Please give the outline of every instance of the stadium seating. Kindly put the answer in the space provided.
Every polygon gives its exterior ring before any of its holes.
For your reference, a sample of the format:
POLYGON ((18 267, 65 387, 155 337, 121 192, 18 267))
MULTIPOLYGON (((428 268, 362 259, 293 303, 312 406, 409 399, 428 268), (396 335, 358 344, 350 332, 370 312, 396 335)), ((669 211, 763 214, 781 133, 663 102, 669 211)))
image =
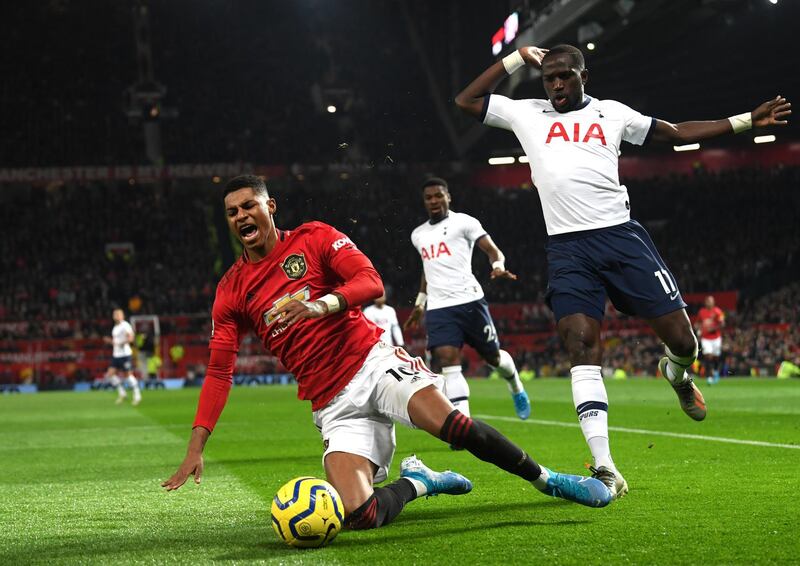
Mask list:
MULTIPOLYGON (((208 332, 208 317, 216 282, 233 254, 221 217, 220 185, 182 181, 149 184, 103 183, 41 187, 6 187, 0 218, 8 234, 0 243, 0 332, 3 354, 29 353, 38 339, 38 351, 53 351, 51 340, 76 341, 59 349, 99 349, 94 364, 78 364, 66 375, 70 379, 93 378, 107 361, 97 341, 109 331, 111 309, 119 305, 131 311, 161 315, 166 347, 176 341, 203 346, 208 332), (172 329, 173 316, 192 321, 172 329)), ((800 228, 791 218, 799 204, 794 189, 800 179, 800 168, 752 170, 638 181, 630 187, 634 214, 649 228, 694 310, 704 293, 735 289, 740 298, 737 310, 729 313, 729 368, 737 373, 772 373, 774 365, 797 354, 797 329, 785 326, 798 320, 798 286, 785 284, 797 279, 798 261, 795 248, 800 228), (733 215, 735 210, 748 210, 748 218, 733 215), (734 265, 725 259, 733 254, 738 258, 734 265)), ((371 170, 343 178, 328 174, 287 177, 270 181, 278 204, 277 225, 290 228, 310 219, 324 220, 347 232, 374 262, 390 291, 390 303, 407 308, 417 291, 421 263, 408 238, 412 229, 426 219, 418 186, 423 170, 371 170)), ((540 374, 566 375, 569 364, 555 336, 550 312, 543 303, 546 277, 544 251, 545 235, 537 196, 532 191, 470 188, 468 173, 450 176, 453 208, 477 216, 508 257, 507 265, 520 276, 519 282, 488 282, 488 262, 476 251, 474 266, 493 306, 499 332, 516 356, 540 374)), ((639 321, 608 310, 606 345, 609 368, 625 368, 630 375, 652 373, 659 346, 656 339, 639 321)), ((165 364, 164 373, 202 371, 205 349, 193 347, 180 365, 165 364)), ((274 360, 260 355, 253 343, 241 364, 254 372, 277 367, 274 360)), ((418 353, 425 347, 421 335, 412 335, 409 342, 418 353)), ((61 372, 76 360, 56 356, 61 372)), ((472 373, 486 373, 473 358, 472 373)), ((19 373, 2 376, 6 380, 20 380, 19 373)))

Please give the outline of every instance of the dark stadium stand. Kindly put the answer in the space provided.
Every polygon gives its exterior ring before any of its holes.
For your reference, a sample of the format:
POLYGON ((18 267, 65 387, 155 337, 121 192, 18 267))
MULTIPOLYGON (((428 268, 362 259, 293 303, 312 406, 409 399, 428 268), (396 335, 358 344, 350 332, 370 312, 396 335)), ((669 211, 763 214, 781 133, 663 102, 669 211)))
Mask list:
MULTIPOLYGON (((205 182, 177 181, 136 185, 121 183, 6 188, 0 220, 8 231, 0 246, 0 349, 16 369, 25 367, 25 351, 93 351, 77 361, 54 354, 52 367, 66 379, 92 379, 101 373, 108 354, 98 339, 109 331, 111 309, 120 305, 133 314, 144 313, 162 316, 163 351, 176 342, 190 347, 180 364, 164 363, 164 376, 203 370, 208 314, 219 276, 235 253, 225 232, 219 195, 220 185, 205 182), (178 315, 181 328, 173 328, 173 317, 178 315)), ((733 373, 771 373, 777 363, 797 355, 798 286, 797 280, 800 227, 792 220, 797 204, 798 167, 640 180, 630 185, 634 214, 648 227, 691 304, 696 306, 708 292, 736 291, 740 300, 736 312, 729 311, 728 366, 733 373)), ((343 229, 372 258, 390 292, 390 300, 404 311, 416 295, 421 263, 408 238, 412 229, 426 219, 418 187, 422 172, 372 171, 343 178, 326 174, 306 178, 288 177, 273 180, 279 227, 290 228, 310 219, 320 219, 343 229)), ((518 359, 541 374, 567 375, 569 364, 554 334, 550 313, 542 301, 545 288, 544 231, 537 195, 532 191, 470 188, 467 174, 451 176, 452 208, 476 215, 508 256, 508 265, 521 277, 518 282, 489 283, 487 260, 476 251, 473 264, 494 310, 499 332, 518 359)), ((652 373, 660 344, 640 321, 620 315, 610 309, 606 343, 608 368, 624 368, 629 375, 652 373), (619 341, 619 335, 638 337, 619 341)), ((276 361, 248 345, 239 368, 276 368, 276 361)), ((409 344, 420 353, 425 348, 421 335, 414 335, 409 344)), ((34 364, 37 378, 47 382, 45 365, 34 364)), ((19 381, 20 374, 5 370, 2 380, 19 381)), ((472 357, 472 373, 485 373, 472 357)))
MULTIPOLYGON (((12 4, 4 11, 4 77, 0 175, 0 381, 56 384, 99 377, 109 355, 99 340, 109 332, 111 309, 120 305, 132 314, 156 314, 162 319, 163 351, 180 342, 188 351, 178 364, 165 359, 163 376, 203 371, 209 311, 218 279, 235 256, 221 212, 220 179, 166 177, 153 182, 118 173, 113 180, 25 182, 28 167, 217 164, 265 173, 278 206, 277 225, 288 229, 308 220, 323 220, 346 232, 374 262, 385 281, 391 303, 404 310, 416 296, 421 265, 408 237, 415 226, 426 220, 419 185, 428 174, 444 175, 450 182, 454 209, 477 216, 505 253, 518 282, 490 282, 488 261, 477 251, 473 266, 495 310, 499 333, 517 356, 540 374, 567 374, 568 364, 543 301, 546 282, 544 222, 537 193, 519 188, 530 176, 522 170, 522 182, 486 184, 481 165, 489 155, 521 153, 511 133, 485 130, 459 115, 452 97, 491 60, 488 40, 508 14, 504 3, 452 3, 371 1, 346 9, 329 2, 294 3, 247 0, 201 9, 189 0, 132 3, 56 1, 12 4), (140 83, 142 47, 152 54, 153 83, 140 83), (143 126, 159 126, 158 151, 148 152, 143 126), (140 106, 132 86, 159 93, 155 104, 140 106), (137 28, 134 5, 149 7, 146 33, 137 28)), ((622 170, 631 195, 632 215, 647 227, 683 291, 693 295, 690 313, 704 293, 735 292, 739 304, 729 311, 728 363, 733 373, 772 372, 776 363, 797 355, 798 288, 800 227, 796 212, 800 208, 797 127, 791 122, 773 155, 763 162, 747 134, 714 140, 710 152, 732 145, 749 154, 747 163, 708 154, 672 175, 672 151, 625 146, 622 170)), ((793 26, 773 26, 771 13, 745 2, 640 2, 620 28, 607 26, 604 48, 585 54, 592 73, 589 95, 622 100, 645 113, 671 120, 713 118, 745 111, 774 94, 765 84, 797 85, 797 74, 787 73, 782 59, 739 50, 746 43, 768 50, 793 40, 793 26), (704 69, 681 65, 698 49, 713 59, 720 81, 708 86, 704 69), (670 23, 685 12, 687 23, 677 43, 670 23), (634 73, 642 67, 676 69, 668 73, 634 73), (733 79, 749 64, 750 81, 733 79), (655 25, 635 25, 638 16, 655 25)), ((608 309, 607 364, 631 374, 652 373, 660 346, 641 323, 608 309)), ((254 372, 276 369, 275 360, 248 343, 239 368, 254 372)), ((523 82, 515 96, 542 96, 539 80, 523 82)), ((556 3, 534 0, 524 4, 544 17, 556 3)), ((424 347, 420 333, 410 342, 419 354, 424 347)), ((485 371, 471 359, 473 374, 485 371)))

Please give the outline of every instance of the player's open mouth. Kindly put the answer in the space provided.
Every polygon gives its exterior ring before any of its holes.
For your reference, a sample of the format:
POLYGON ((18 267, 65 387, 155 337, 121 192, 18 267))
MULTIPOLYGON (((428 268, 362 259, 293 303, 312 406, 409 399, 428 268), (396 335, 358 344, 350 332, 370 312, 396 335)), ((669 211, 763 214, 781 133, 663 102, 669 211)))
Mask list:
POLYGON ((565 94, 558 94, 553 97, 553 104, 554 106, 558 106, 560 107, 566 105, 569 99, 568 98, 565 94))
POLYGON ((256 238, 258 234, 258 230, 256 226, 250 224, 244 226, 239 229, 240 236, 244 242, 249 242, 256 238))

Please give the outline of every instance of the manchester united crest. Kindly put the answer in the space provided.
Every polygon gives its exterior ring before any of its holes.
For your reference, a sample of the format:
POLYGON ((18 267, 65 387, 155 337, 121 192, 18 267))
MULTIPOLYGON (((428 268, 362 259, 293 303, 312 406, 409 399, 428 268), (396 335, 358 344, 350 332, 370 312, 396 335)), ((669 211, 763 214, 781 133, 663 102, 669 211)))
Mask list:
POLYGON ((299 279, 304 276, 307 270, 305 259, 303 254, 292 254, 287 257, 282 264, 282 268, 285 273, 290 279, 295 280, 299 279))

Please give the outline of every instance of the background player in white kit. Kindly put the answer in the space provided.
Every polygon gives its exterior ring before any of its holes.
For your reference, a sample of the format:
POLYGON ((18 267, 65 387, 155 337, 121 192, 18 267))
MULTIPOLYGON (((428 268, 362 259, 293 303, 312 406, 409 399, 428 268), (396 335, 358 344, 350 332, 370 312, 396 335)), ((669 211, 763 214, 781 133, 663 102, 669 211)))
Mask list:
POLYGON ((618 496, 627 492, 627 485, 610 456, 607 419, 608 400, 601 373, 602 349, 599 331, 607 296, 619 310, 645 319, 665 344, 666 354, 658 368, 674 387, 684 411, 696 421, 706 418, 704 399, 686 371, 697 358, 697 342, 675 281, 644 228, 630 218, 630 204, 626 188, 618 182, 618 157, 622 140, 639 145, 651 140, 685 144, 758 126, 785 124, 791 105, 780 95, 748 113, 719 120, 673 124, 643 115, 616 101, 595 99, 583 94, 588 75, 581 50, 564 44, 549 50, 525 46, 488 68, 456 97, 456 105, 488 125, 513 131, 529 159, 532 180, 539 193, 548 234, 548 302, 555 315, 560 336, 567 349, 571 364, 573 399, 583 432, 595 461, 595 474, 618 496), (541 69, 547 100, 514 100, 491 93, 504 78, 527 64, 541 69))
POLYGON ((404 347, 404 340, 395 309, 386 303, 386 296, 385 293, 375 300, 373 304, 363 309, 364 316, 383 330, 382 340, 390 345, 404 347))
POLYGON ((469 388, 462 371, 460 351, 465 342, 474 348, 488 364, 498 371, 507 381, 517 414, 522 420, 530 416, 530 401, 524 389, 511 355, 501 348, 483 291, 472 271, 472 254, 475 243, 488 256, 492 266, 491 279, 502 278, 516 280, 517 276, 505 269, 505 258, 478 220, 468 215, 450 210, 451 197, 447 183, 444 179, 434 177, 423 183, 424 204, 430 219, 412 231, 411 240, 422 259, 423 269, 420 289, 415 306, 405 323, 404 328, 413 328, 417 326, 424 312, 428 338, 428 348, 445 378, 445 394, 457 409, 469 416, 469 388))
POLYGON ((118 390, 117 404, 122 403, 127 396, 121 377, 125 377, 126 382, 133 391, 132 405, 138 405, 141 401, 141 394, 138 382, 132 370, 132 350, 131 345, 134 340, 133 328, 125 319, 124 311, 116 308, 111 315, 115 324, 113 328, 111 337, 105 337, 104 341, 113 345, 112 362, 106 373, 106 378, 118 390))

